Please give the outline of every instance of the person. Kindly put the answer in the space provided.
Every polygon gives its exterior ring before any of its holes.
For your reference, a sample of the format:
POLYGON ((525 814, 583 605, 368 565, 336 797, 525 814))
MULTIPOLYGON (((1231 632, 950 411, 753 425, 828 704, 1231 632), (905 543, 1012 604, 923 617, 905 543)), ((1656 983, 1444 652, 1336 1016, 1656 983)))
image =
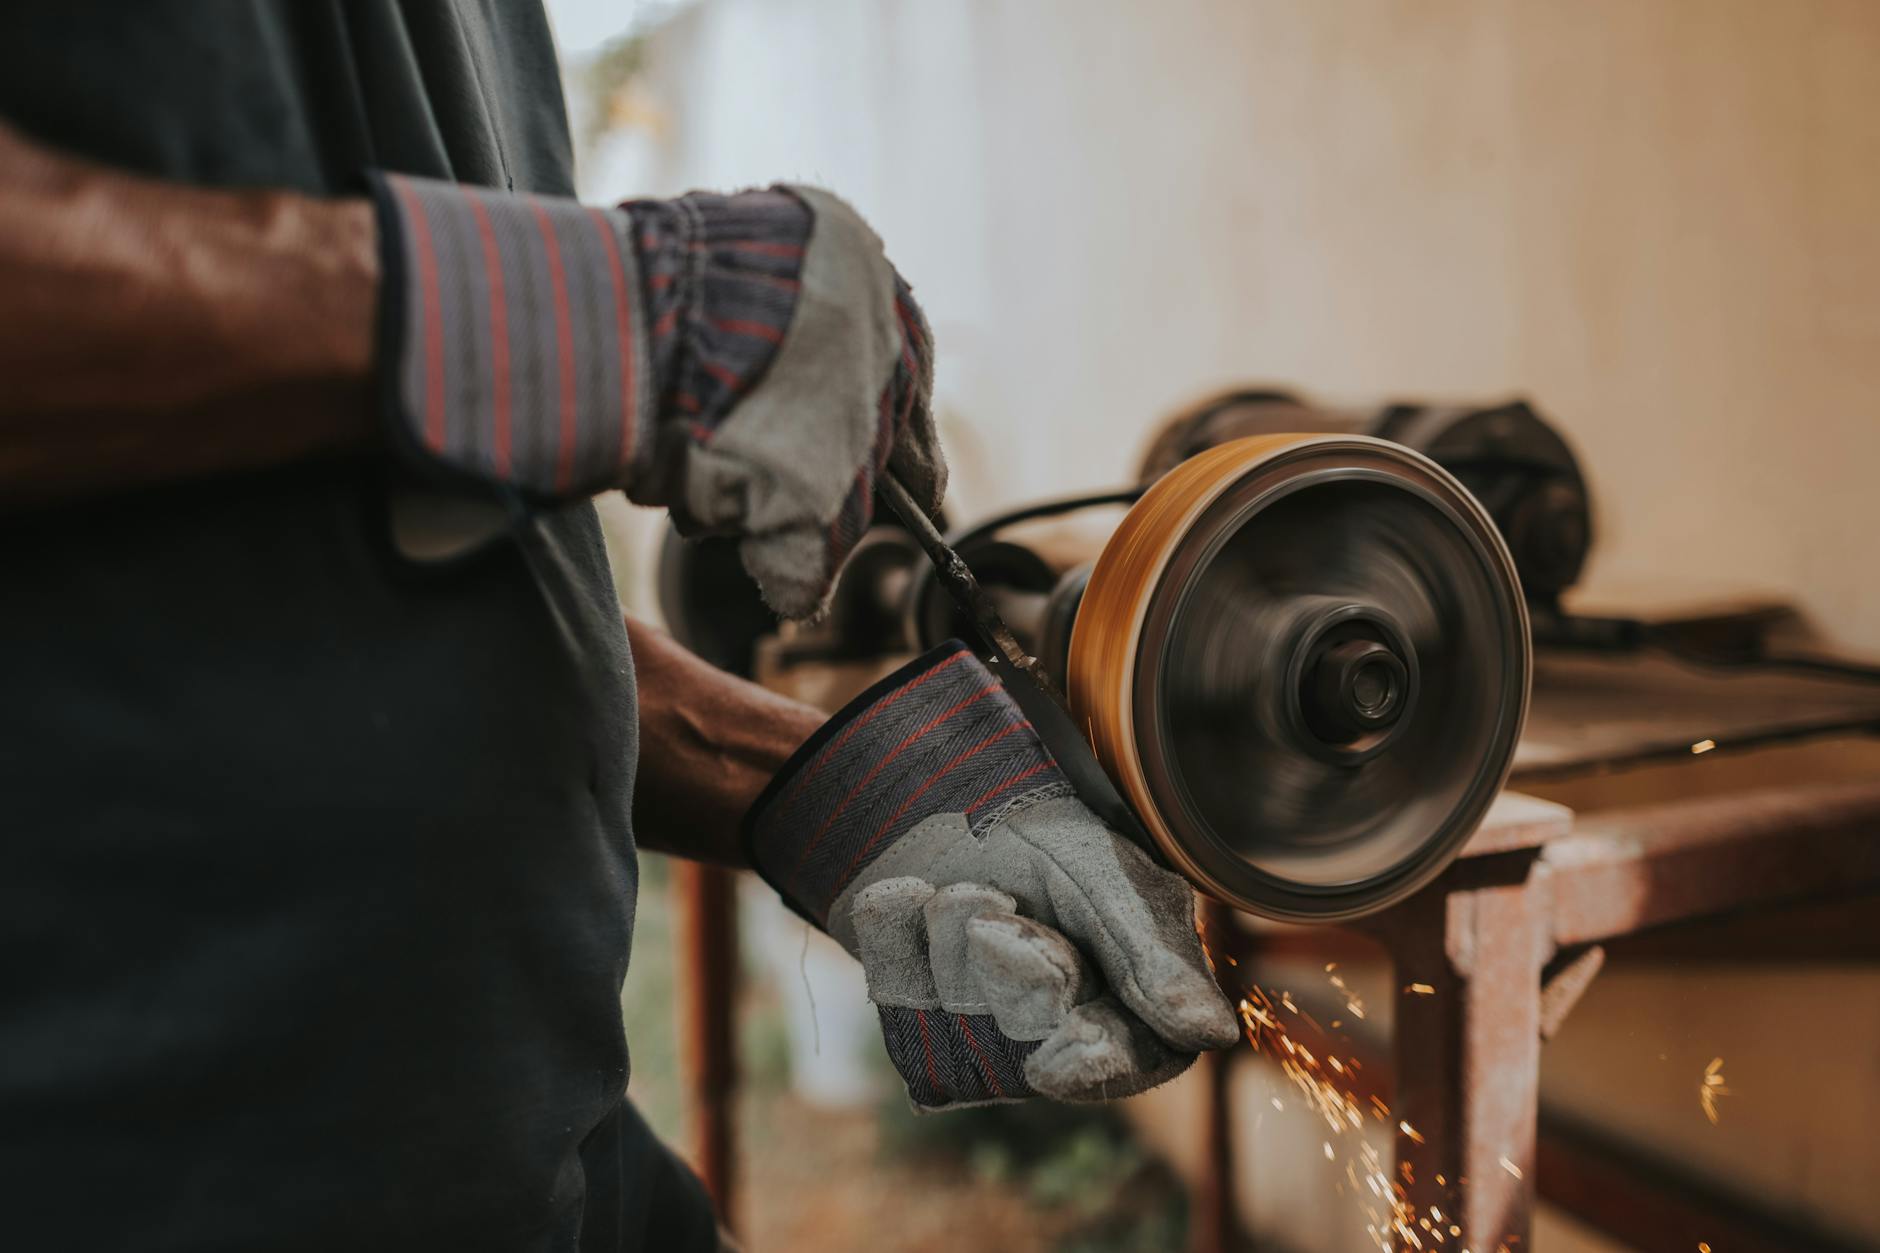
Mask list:
POLYGON ((813 614, 890 471, 933 509, 946 478, 928 407, 932 344, 915 300, 862 220, 831 194, 795 187, 591 208, 574 200, 569 137, 546 15, 528 3, 254 0, 209 8, 183 0, 12 6, 0 17, 0 541, 6 577, 0 660, 0 1202, 13 1248, 705 1250, 719 1240, 703 1190, 624 1099, 629 1059, 617 1000, 632 941, 638 846, 756 869, 861 957, 892 1058, 927 1107, 1044 1095, 1093 1100, 1141 1089, 1236 1036, 1232 1010, 1206 978, 1185 886, 1095 822, 979 659, 957 644, 924 658, 834 720, 712 669, 619 611, 590 497, 617 488, 699 530, 739 535, 746 565, 780 611, 813 614))

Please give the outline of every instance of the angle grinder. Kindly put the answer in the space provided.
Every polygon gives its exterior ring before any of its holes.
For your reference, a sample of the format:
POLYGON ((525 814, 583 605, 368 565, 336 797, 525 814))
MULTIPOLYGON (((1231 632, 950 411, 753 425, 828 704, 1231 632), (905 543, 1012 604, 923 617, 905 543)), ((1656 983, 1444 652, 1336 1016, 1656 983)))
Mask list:
POLYGON ((1204 893, 1234 908, 1289 921, 1333 921, 1361 916, 1397 902, 1439 874, 1461 849, 1505 780, 1526 709, 1530 665, 1528 622, 1515 566, 1491 515, 1459 481, 1428 457, 1396 443, 1361 435, 1270 434, 1221 442, 1177 464, 1140 495, 1093 564, 1063 576, 1037 647, 1068 621, 1068 642, 1043 665, 1003 621, 996 598, 892 481, 882 494, 933 561, 939 580, 1083 793, 1105 819, 1142 837, 1204 893))

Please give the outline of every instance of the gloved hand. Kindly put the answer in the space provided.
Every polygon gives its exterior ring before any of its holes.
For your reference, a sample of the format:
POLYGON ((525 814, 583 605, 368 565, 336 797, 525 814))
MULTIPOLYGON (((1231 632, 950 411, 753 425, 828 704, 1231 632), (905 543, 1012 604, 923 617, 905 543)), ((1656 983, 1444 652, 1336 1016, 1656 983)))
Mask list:
POLYGON ((891 1057, 917 1105, 933 1108, 1044 1096, 1073 1101, 1119 1098, 1145 1090, 1182 1072, 1200 1049, 1227 1047, 1240 1038, 1234 1010, 1215 984, 1199 947, 1191 888, 1103 825, 1082 802, 1003 685, 965 646, 953 640, 877 684, 830 722, 792 758, 753 808, 745 826, 751 862, 788 902, 861 959, 891 1057))
POLYGON ((775 610, 795 618, 818 611, 840 562, 869 524, 875 479, 890 464, 920 503, 937 510, 946 480, 930 411, 932 344, 923 316, 871 230, 847 205, 826 192, 799 187, 629 203, 615 209, 395 175, 374 177, 385 266, 381 355, 395 440, 424 464, 537 501, 575 498, 618 486, 637 502, 669 507, 683 529, 740 535, 744 562, 775 610))

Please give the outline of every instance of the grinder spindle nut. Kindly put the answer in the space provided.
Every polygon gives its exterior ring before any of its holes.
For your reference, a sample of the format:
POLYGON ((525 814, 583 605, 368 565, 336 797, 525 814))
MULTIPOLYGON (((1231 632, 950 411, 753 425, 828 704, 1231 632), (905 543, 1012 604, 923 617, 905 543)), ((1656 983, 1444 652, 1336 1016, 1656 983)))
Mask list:
POLYGON ((1068 692, 1079 725, 1162 854, 1201 890, 1233 907, 1292 921, 1326 921, 1359 916, 1398 901, 1441 872, 1473 831, 1506 777, 1526 708, 1531 651, 1522 593, 1507 549, 1488 513, 1456 479, 1419 452, 1367 436, 1264 435, 1217 445, 1174 468, 1146 492, 1106 544, 1077 605, 1067 666, 1068 692))

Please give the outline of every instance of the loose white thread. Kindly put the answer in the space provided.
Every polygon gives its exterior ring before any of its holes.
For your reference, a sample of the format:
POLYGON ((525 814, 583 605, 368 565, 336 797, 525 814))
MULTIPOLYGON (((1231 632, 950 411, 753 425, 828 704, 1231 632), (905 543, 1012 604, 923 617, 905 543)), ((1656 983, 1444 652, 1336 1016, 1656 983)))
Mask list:
POLYGON ((820 1024, 811 983, 807 975, 807 956, 811 935, 810 925, 805 920, 803 928, 803 941, 799 959, 799 973, 810 1009, 813 1032, 813 1054, 820 1057, 820 1024))

